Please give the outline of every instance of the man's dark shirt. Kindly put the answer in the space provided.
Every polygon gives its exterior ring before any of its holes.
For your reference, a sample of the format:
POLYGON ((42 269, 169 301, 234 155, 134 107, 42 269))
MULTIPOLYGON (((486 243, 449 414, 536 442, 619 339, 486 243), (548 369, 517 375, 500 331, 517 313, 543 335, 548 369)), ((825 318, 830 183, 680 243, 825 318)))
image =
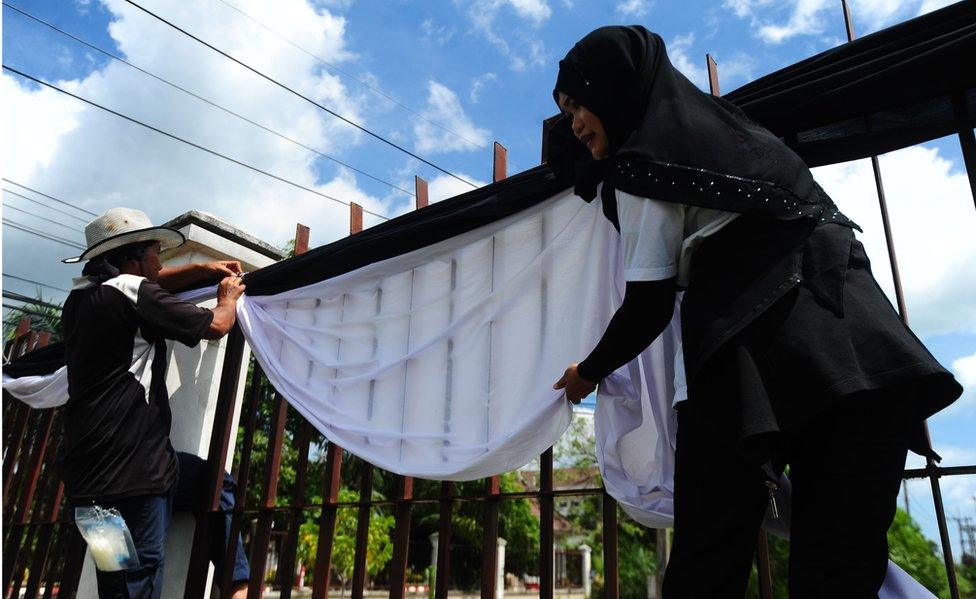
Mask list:
POLYGON ((203 337, 213 318, 213 312, 180 300, 155 283, 134 275, 120 275, 101 283, 72 291, 65 303, 62 318, 69 386, 69 398, 63 413, 64 435, 59 461, 67 495, 73 502, 106 501, 134 496, 166 492, 176 480, 176 457, 169 440, 171 414, 165 380, 167 358, 166 339, 173 339, 193 348, 203 337))

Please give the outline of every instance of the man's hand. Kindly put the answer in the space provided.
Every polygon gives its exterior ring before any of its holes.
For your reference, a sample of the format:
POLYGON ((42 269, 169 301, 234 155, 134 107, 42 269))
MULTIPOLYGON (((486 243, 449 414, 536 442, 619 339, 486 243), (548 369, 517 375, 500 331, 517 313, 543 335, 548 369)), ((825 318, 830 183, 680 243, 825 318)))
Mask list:
POLYGON ((207 278, 214 281, 223 279, 226 277, 234 276, 242 274, 242 268, 239 261, 227 260, 222 261, 215 261, 201 264, 207 274, 207 278))
POLYGON ((564 389, 568 400, 574 404, 579 404, 581 400, 590 394, 596 388, 596 384, 581 377, 577 371, 577 364, 573 362, 566 370, 564 374, 552 387, 557 390, 564 389))
POLYGON ((244 294, 245 287, 240 276, 235 274, 224 278, 219 284, 217 294, 217 304, 212 310, 214 316, 208 330, 204 337, 211 340, 219 339, 230 331, 236 320, 236 302, 244 294))
POLYGON ((235 274, 224 278, 220 283, 218 287, 217 297, 218 303, 225 301, 236 302, 245 291, 245 286, 242 281, 241 277, 235 274))

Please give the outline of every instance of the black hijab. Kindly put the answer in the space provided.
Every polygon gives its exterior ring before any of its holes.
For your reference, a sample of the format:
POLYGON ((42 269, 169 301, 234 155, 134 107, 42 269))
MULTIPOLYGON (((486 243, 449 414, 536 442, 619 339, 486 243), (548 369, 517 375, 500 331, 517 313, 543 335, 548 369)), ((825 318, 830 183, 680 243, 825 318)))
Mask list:
MULTIPOLYGON (((813 178, 805 163, 777 137, 751 120, 732 103, 701 91, 671 65, 662 38, 640 26, 613 26, 597 29, 579 41, 559 64, 559 73, 553 94, 558 104, 558 92, 562 91, 599 117, 609 138, 609 158, 595 161, 573 136, 563 136, 572 147, 557 148, 554 170, 571 171, 578 195, 589 202, 595 197, 598 182, 604 182, 604 213, 616 215, 613 188, 654 199, 785 220, 804 219, 812 223, 835 222, 855 227, 837 208, 813 178)), ((556 125, 568 129, 568 118, 556 125)))

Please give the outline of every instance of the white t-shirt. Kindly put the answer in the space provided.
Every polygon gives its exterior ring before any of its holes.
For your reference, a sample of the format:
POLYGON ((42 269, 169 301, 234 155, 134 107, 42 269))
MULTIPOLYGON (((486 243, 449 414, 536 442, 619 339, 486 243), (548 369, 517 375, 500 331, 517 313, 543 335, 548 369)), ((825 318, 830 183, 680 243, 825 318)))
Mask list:
POLYGON ((626 281, 654 281, 677 277, 678 286, 686 286, 690 282, 693 255, 704 239, 714 234, 737 217, 737 213, 727 212, 640 197, 616 190, 617 209, 624 260, 624 276, 626 281))

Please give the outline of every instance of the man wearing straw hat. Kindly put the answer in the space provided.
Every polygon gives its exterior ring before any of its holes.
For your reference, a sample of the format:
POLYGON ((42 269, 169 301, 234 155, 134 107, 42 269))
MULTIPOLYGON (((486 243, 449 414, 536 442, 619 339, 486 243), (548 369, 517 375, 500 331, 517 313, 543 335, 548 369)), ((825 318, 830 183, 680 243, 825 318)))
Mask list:
MULTIPOLYGON (((171 414, 165 379, 167 338, 193 347, 202 339, 219 339, 235 325, 236 305, 244 290, 238 261, 221 261, 162 268, 160 251, 182 245, 186 238, 177 230, 153 226, 144 212, 126 208, 112 208, 90 222, 85 230, 88 247, 80 256, 64 260, 67 264, 88 261, 65 302, 62 319, 70 397, 64 408, 64 435, 59 461, 67 497, 74 506, 98 505, 119 510, 133 537, 140 566, 113 572, 97 571, 99 597, 157 598, 161 595, 165 537, 174 504, 193 501, 186 495, 201 483, 202 459, 175 452, 169 440, 171 414), (207 310, 176 298, 173 290, 219 282, 216 307, 207 310)), ((239 538, 233 578, 238 585, 250 576, 239 538)), ((225 545, 213 542, 215 563, 222 561, 225 545)), ((221 503, 233 505, 229 476, 221 503)), ((221 518, 225 542, 230 541, 226 518, 221 518)))

